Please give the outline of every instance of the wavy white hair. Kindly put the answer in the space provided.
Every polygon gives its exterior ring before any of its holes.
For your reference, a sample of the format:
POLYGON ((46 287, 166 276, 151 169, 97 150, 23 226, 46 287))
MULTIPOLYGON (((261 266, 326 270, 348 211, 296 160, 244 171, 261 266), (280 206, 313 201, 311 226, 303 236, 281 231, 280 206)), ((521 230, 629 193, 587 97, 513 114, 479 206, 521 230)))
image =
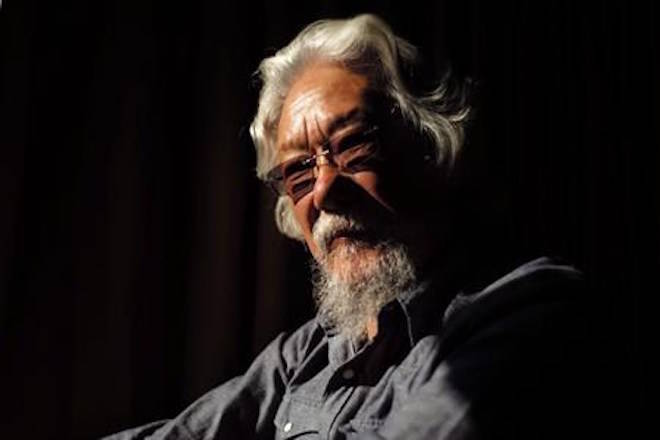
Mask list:
MULTIPOLYGON (((419 63, 419 58, 415 47, 401 38, 397 37, 383 20, 371 14, 364 14, 348 19, 321 20, 311 24, 301 31, 292 42, 272 56, 264 59, 256 73, 263 83, 257 113, 250 127, 250 132, 257 151, 257 177, 264 179, 268 171, 275 166, 277 129, 284 100, 297 75, 312 61, 323 60, 340 63, 350 69, 367 75, 373 87, 383 94, 398 110, 405 122, 417 132, 421 139, 428 139, 434 148, 436 165, 446 170, 451 169, 464 140, 464 126, 470 111, 466 89, 451 90, 449 73, 444 75, 438 87, 426 94, 415 94, 406 83, 406 76, 413 72, 419 63)), ((275 220, 280 231, 290 237, 302 240, 302 235, 293 216, 291 198, 282 195, 277 202, 275 210, 275 220)))

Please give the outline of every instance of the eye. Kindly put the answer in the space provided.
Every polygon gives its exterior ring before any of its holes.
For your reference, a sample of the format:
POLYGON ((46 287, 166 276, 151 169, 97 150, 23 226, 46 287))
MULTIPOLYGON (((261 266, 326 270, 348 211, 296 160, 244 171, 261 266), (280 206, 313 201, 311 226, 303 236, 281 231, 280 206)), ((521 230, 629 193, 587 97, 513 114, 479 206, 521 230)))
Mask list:
POLYGON ((303 155, 292 159, 285 162, 281 165, 282 173, 283 178, 286 180, 299 178, 300 174, 303 174, 309 171, 313 168, 314 164, 313 158, 309 155, 303 155))
POLYGON ((314 176, 313 169, 315 164, 314 157, 308 154, 304 154, 296 157, 282 164, 281 169, 286 191, 292 198, 295 204, 301 198, 313 189, 314 181, 314 176))
POLYGON ((355 146, 355 147, 345 151, 341 155, 341 161, 345 169, 351 172, 356 172, 371 169, 373 169, 380 160, 379 150, 377 144, 374 142, 370 142, 355 146))
POLYGON ((303 196, 312 190, 314 183, 314 179, 305 179, 301 181, 296 182, 291 185, 291 193, 296 201, 303 196))
POLYGON ((371 130, 365 131, 360 130, 343 136, 335 142, 332 146, 333 154, 339 154, 348 150, 361 146, 365 144, 373 143, 374 139, 373 135, 371 130))
POLYGON ((292 198, 295 203, 308 193, 311 192, 314 186, 315 179, 312 172, 303 172, 297 174, 293 177, 286 180, 287 191, 292 198))

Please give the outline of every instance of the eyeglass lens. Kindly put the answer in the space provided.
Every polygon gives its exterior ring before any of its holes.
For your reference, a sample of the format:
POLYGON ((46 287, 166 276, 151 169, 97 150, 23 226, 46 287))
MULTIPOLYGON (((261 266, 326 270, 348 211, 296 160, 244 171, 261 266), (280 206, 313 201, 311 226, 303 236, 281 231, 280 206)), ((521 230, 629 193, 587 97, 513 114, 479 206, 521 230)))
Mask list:
POLYGON ((285 193, 289 195, 295 203, 307 194, 313 190, 316 179, 317 157, 322 154, 329 156, 330 161, 336 166, 338 172, 351 174, 371 169, 378 158, 379 148, 375 138, 376 126, 366 130, 354 130, 348 133, 344 130, 322 145, 325 149, 319 154, 305 154, 284 162, 269 174, 275 173, 279 174, 276 178, 277 189, 280 194, 285 193))

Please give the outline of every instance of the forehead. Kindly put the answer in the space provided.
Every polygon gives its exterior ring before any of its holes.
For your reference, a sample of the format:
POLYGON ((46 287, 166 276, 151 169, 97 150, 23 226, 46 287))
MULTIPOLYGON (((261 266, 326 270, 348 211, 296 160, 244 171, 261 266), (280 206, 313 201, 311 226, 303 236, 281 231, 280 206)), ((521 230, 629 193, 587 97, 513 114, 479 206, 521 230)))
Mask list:
POLYGON ((287 150, 307 149, 311 143, 316 142, 328 134, 336 124, 366 112, 365 96, 368 85, 366 76, 352 72, 338 64, 324 63, 318 63, 306 67, 296 79, 285 99, 283 105, 277 133, 277 142, 278 154, 282 154, 287 150))

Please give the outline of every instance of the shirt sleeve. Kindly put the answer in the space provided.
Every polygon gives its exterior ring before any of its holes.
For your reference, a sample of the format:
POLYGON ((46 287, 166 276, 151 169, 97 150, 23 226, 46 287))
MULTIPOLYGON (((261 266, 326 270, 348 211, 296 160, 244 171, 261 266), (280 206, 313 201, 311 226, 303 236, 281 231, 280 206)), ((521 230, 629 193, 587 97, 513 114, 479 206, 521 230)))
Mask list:
POLYGON ((591 356, 587 334, 587 309, 583 297, 583 283, 573 278, 558 278, 551 282, 538 283, 538 277, 530 277, 505 286, 484 300, 465 308, 455 321, 448 326, 439 359, 427 366, 428 381, 374 432, 354 434, 353 439, 511 439, 592 438, 595 410, 591 405, 595 399, 594 374, 599 362, 591 356))
POLYGON ((137 440, 141 439, 164 440, 198 440, 232 438, 251 439, 273 438, 274 434, 273 419, 289 379, 304 355, 316 326, 315 321, 310 321, 291 335, 281 334, 264 349, 251 365, 244 375, 232 379, 212 390, 193 403, 174 419, 155 422, 106 437, 101 440, 137 440))

